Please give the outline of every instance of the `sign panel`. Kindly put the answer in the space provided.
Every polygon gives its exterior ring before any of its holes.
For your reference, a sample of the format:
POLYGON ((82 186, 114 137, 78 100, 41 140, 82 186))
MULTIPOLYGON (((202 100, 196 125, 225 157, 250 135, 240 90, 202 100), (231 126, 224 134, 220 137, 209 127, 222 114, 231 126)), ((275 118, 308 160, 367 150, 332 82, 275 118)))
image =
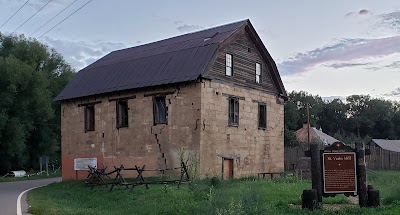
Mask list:
POLYGON ((324 193, 349 193, 351 192, 355 194, 357 193, 357 187, 356 164, 356 156, 355 152, 342 152, 340 153, 323 153, 323 173, 324 189, 324 193))
POLYGON ((89 169, 88 166, 95 167, 97 167, 97 158, 75 158, 74 161, 74 170, 87 170, 89 169))

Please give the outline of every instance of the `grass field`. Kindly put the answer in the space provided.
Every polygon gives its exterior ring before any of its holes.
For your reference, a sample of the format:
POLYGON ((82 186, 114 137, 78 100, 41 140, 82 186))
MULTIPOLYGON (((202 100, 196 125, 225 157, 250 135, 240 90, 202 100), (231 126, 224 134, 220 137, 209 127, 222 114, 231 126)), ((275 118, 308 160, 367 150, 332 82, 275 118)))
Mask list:
POLYGON ((31 207, 29 211, 36 215, 44 214, 48 215, 55 214, 59 215, 66 214, 163 214, 400 214, 400 190, 396 185, 400 178, 400 172, 388 171, 381 171, 376 173, 369 173, 368 177, 369 183, 381 190, 383 206, 379 208, 360 208, 356 205, 352 205, 348 199, 341 195, 331 198, 324 198, 324 204, 340 204, 338 211, 326 209, 312 212, 301 209, 301 194, 303 189, 310 189, 311 183, 294 179, 266 180, 255 180, 247 179, 223 181, 217 186, 211 186, 209 178, 183 185, 180 190, 174 185, 151 185, 147 191, 144 187, 137 187, 133 189, 116 188, 110 193, 106 187, 85 188, 82 181, 76 181, 57 183, 31 191, 28 196, 31 207))

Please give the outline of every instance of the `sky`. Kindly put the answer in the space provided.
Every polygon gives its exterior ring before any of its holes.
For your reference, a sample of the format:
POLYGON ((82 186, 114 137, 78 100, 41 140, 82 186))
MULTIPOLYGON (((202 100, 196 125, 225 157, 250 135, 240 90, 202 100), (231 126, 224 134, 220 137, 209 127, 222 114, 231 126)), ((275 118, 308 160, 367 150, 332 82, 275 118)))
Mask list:
POLYGON ((23 34, 27 37, 35 38, 62 54, 67 61, 78 71, 111 51, 143 44, 249 18, 277 65, 287 91, 304 91, 327 98, 342 98, 355 94, 368 94, 374 97, 400 101, 400 1, 396 0, 351 0, 322 1, 318 0, 290 1, 286 0, 235 1, 195 0, 144 1, 128 0, 46 0, 12 0, 0 0, 0 32, 7 34, 23 34), (25 2, 26 4, 15 16, 5 23, 25 2), (53 26, 65 19, 59 26, 53 26), (51 18, 62 11, 55 19, 51 18), (75 14, 71 14, 81 7, 75 14))

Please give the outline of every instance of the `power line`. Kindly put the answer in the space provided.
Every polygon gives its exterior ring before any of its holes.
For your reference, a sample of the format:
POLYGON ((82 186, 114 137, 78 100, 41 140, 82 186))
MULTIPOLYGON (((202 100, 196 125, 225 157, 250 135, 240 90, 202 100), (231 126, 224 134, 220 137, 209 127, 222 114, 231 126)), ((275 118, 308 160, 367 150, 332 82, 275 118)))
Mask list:
POLYGON ((53 0, 50 0, 43 6, 35 13, 23 23, 16 29, 10 34, 12 34, 18 30, 20 28, 31 19, 45 7, 53 0))
POLYGON ((0 27, 1 28, 2 27, 17 14, 29 1, 29 0, 25 2, 16 12, 3 23, 0 27))
POLYGON ((71 3, 61 11, 50 19, 40 27, 32 33, 29 35, 31 36, 41 29, 51 21, 67 9, 73 4, 77 1, 79 0, 76 0, 71 3))
POLYGON ((68 16, 59 22, 54 26, 47 31, 39 37, 38 36, 38 40, 40 38, 49 32, 63 22, 77 12, 91 2, 93 0, 89 0, 89 1, 79 8, 72 13, 68 16))

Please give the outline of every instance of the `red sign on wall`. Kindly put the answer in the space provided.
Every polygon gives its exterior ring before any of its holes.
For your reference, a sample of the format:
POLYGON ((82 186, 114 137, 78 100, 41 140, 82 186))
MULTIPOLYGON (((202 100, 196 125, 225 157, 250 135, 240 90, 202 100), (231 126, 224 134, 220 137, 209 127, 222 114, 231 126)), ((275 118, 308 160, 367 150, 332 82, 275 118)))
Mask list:
POLYGON ((343 193, 349 193, 351 192, 356 194, 357 190, 356 162, 356 157, 355 152, 343 152, 341 153, 323 153, 323 173, 324 189, 324 193, 336 193, 334 194, 343 193))

